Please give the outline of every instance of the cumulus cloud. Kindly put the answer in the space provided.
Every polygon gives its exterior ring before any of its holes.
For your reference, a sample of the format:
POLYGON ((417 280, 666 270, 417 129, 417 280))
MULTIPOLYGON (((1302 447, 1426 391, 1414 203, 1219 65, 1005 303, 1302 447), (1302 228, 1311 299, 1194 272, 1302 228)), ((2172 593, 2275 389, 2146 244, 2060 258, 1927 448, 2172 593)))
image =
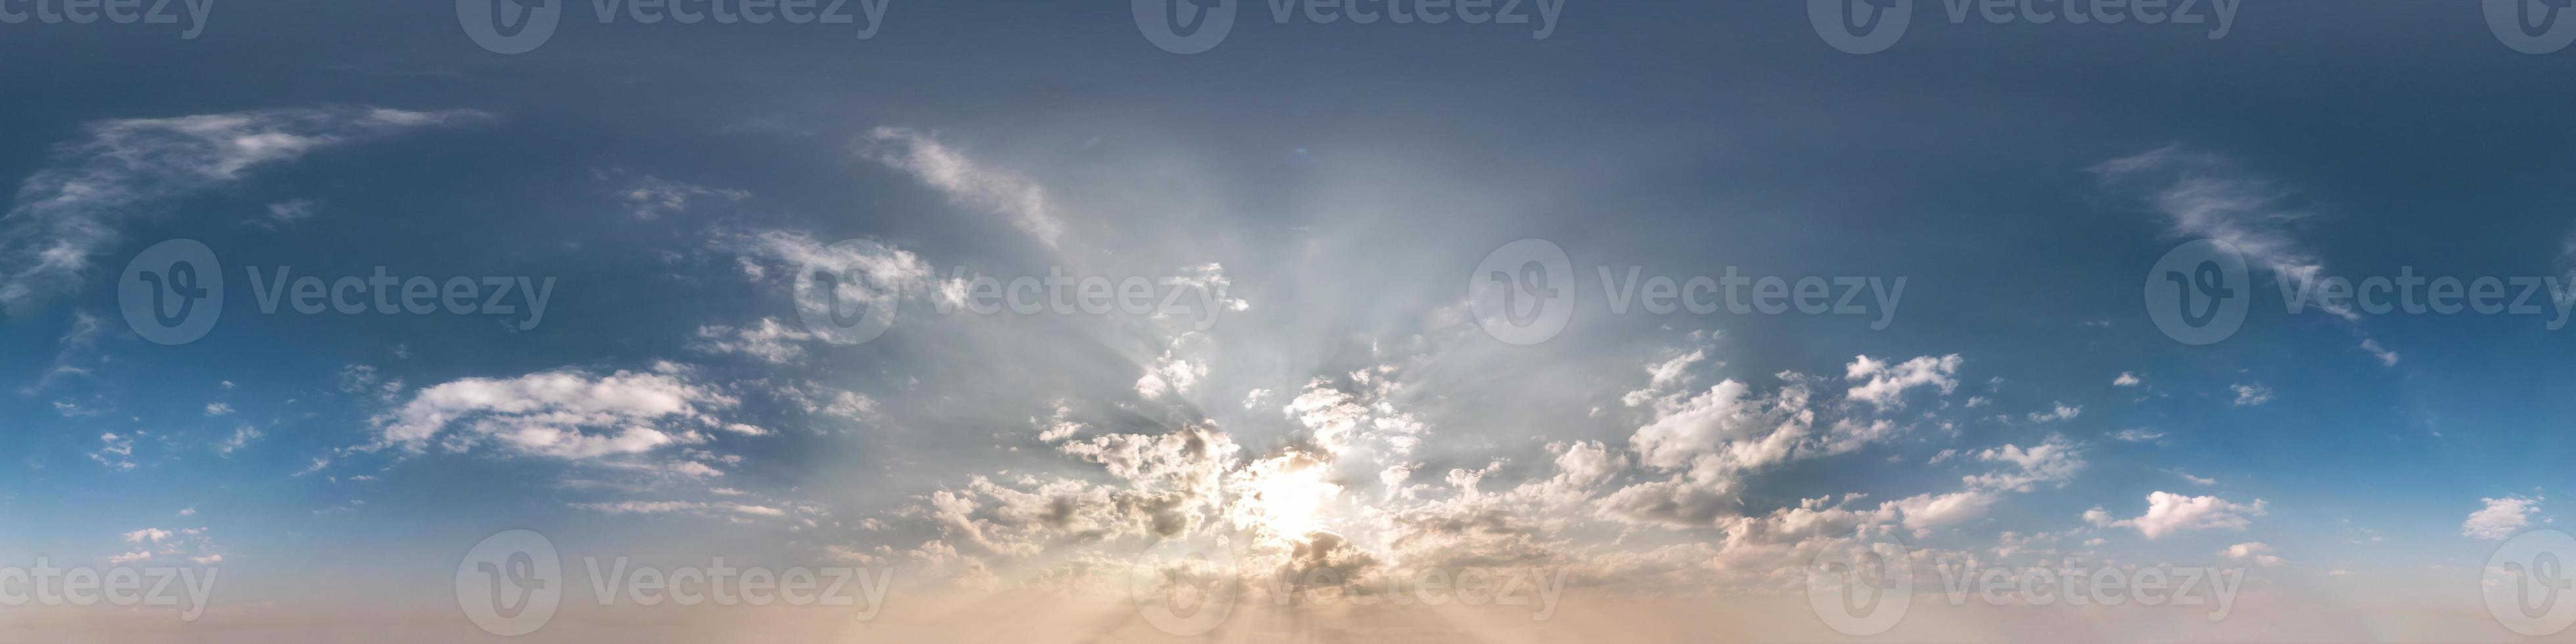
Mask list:
POLYGON ((1944 395, 1954 391, 1958 383, 1953 376, 1963 360, 1958 354, 1937 357, 1919 357, 1892 365, 1865 356, 1858 356, 1846 368, 1846 379, 1866 382, 1850 389, 1846 396, 1855 401, 1866 402, 1882 409, 1903 406, 1902 395, 1906 390, 1919 387, 1937 387, 1944 395))
POLYGON ((90 268, 95 257, 123 241, 121 226, 130 218, 159 210, 163 202, 239 182, 257 169, 295 160, 315 151, 484 116, 472 111, 419 112, 371 107, 276 109, 151 119, 119 119, 94 122, 84 127, 89 139, 58 146, 48 166, 22 182, 0 232, 0 307, 21 315, 56 294, 69 291, 90 268))
POLYGON ((2249 560, 2265 567, 2272 567, 2282 565, 2285 561, 2276 554, 2272 547, 2262 542, 2247 542, 2232 545, 2220 551, 2220 555, 2228 558, 2249 560))
POLYGON ((2463 536, 2487 540, 2502 540, 2510 537, 2528 525, 2541 499, 2536 497, 2507 496, 2499 498, 2484 498, 2485 507, 2469 515, 2462 525, 2460 531, 2463 536))
POLYGON ((618 371, 601 377, 570 368, 509 378, 469 378, 423 388, 397 408, 374 418, 380 445, 419 450, 434 444, 453 452, 492 444, 512 453, 578 460, 640 454, 667 447, 708 442, 701 430, 726 426, 710 413, 735 406, 737 400, 711 387, 693 382, 687 369, 665 364, 659 372, 618 371))
POLYGON ((2132 373, 2127 372, 2123 372, 2114 379, 2113 386, 2129 387, 2133 387, 2141 385, 2142 381, 2132 373))
POLYGON ((2181 531, 2213 529, 2242 529, 2249 525, 2251 517, 2265 515, 2265 502, 2258 499, 2249 504, 2232 503, 2215 496, 2190 496, 2157 491, 2147 496, 2149 507, 2145 514, 2132 519, 2109 521, 2109 514, 2098 508, 2086 513, 2086 519, 2096 525, 2134 527, 2147 538, 2154 539, 2181 531))

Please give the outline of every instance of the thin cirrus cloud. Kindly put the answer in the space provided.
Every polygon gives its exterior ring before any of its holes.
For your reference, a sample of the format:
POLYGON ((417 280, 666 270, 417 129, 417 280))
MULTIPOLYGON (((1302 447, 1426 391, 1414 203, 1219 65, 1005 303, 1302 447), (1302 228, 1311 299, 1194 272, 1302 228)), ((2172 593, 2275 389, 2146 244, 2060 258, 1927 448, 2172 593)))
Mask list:
POLYGON ((486 118, 486 113, 471 110, 413 111, 374 107, 330 107, 262 110, 165 118, 105 120, 86 125, 88 139, 59 146, 47 168, 23 180, 0 236, 0 307, 22 316, 52 296, 74 289, 96 256, 121 241, 120 226, 129 218, 158 210, 164 202, 240 181, 260 168, 289 162, 319 150, 379 139, 419 129, 486 118))

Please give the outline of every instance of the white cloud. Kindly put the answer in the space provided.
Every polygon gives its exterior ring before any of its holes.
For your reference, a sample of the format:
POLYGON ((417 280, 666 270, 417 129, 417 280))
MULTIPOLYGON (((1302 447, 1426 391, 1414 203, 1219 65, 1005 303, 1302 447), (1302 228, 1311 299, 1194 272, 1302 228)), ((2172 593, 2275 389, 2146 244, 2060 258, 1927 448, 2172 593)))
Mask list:
POLYGON ((571 503, 569 507, 611 514, 656 514, 679 513, 716 514, 726 513, 753 516, 784 516, 788 512, 779 508, 749 504, 676 501, 630 501, 615 502, 571 503))
POLYGON ((2129 387, 2140 386, 2141 380, 2133 374, 2128 372, 2123 372, 2112 381, 2114 386, 2129 387))
POLYGON ((754 325, 738 329, 726 326, 700 326, 691 347, 696 350, 713 353, 736 353, 753 356, 772 364, 785 364, 801 356, 804 350, 800 343, 818 338, 816 334, 790 327, 773 318, 763 318, 754 325))
POLYGON ((369 107, 277 109, 153 119, 117 119, 88 123, 88 140, 58 147, 48 167, 24 179, 0 236, 0 306, 19 314, 56 294, 75 288, 95 257, 120 243, 124 221, 159 208, 158 203, 234 183, 256 168, 293 160, 316 150, 388 136, 421 127, 474 119, 482 114, 469 111, 415 112, 369 107))
POLYGON ((468 378, 421 389, 407 403, 374 419, 380 443, 418 450, 434 441, 451 451, 465 451, 480 445, 495 444, 517 453, 569 459, 584 459, 643 453, 663 447, 704 442, 707 438, 696 430, 723 426, 708 412, 736 405, 736 400, 714 389, 691 381, 685 369, 671 367, 665 372, 618 372, 600 377, 569 369, 536 373, 508 379, 468 378))
POLYGON ((2126 442, 2148 442, 2160 440, 2165 437, 2165 433, 2139 428, 2123 429, 2112 436, 2114 439, 2126 442))
POLYGON ((2261 542, 2247 542, 2232 545, 2220 551, 2221 556, 2234 559, 2247 559, 2265 567, 2272 567, 2282 565, 2285 561, 2275 554, 2275 550, 2270 546, 2261 542))
MULTIPOLYGON (((648 221, 685 210, 693 200, 710 198, 733 202, 748 199, 751 195, 748 191, 726 188, 715 188, 661 179, 650 175, 642 175, 628 182, 626 187, 618 191, 618 197, 635 219, 648 221)), ((618 173, 596 172, 603 179, 611 178, 618 173)))
POLYGON ((2360 348, 2371 354, 2382 362, 2384 366, 2394 366, 2398 364, 2400 359, 2399 354, 2384 348, 2373 339, 2365 339, 2359 344, 2360 348))
POLYGON ((1914 358, 1903 363, 1892 365, 1859 355, 1847 367, 1846 380, 1867 380, 1864 384, 1851 388, 1846 397, 1856 401, 1867 402, 1881 409, 1903 406, 1902 395, 1906 389, 1928 386, 1937 387, 1944 395, 1952 392, 1959 383, 1953 378, 1963 359, 1956 353, 1936 358, 1928 356, 1914 358))
POLYGON ((249 425, 240 425, 230 437, 218 443, 216 449, 219 454, 228 455, 246 446, 252 441, 259 438, 263 435, 255 428, 249 425))
POLYGON ((2273 396, 2272 390, 2261 384, 2240 384, 2231 385, 2230 389, 2237 395, 2234 401, 2234 406, 2258 406, 2270 401, 2273 396))
POLYGON ((2109 515, 2096 509, 2087 513, 2087 520, 2098 525, 2114 525, 2134 527, 2150 540, 2181 531, 2211 529, 2242 529, 2248 525, 2251 517, 2265 515, 2265 502, 2258 499, 2249 504, 2232 503, 2215 496, 2189 496, 2157 491, 2148 495, 2149 508, 2144 515, 2131 519, 2105 523, 2109 515))
POLYGON ((211 416, 216 416, 232 414, 234 410, 229 404, 223 403, 210 403, 204 406, 204 415, 211 416))
POLYGON ((2538 509, 2539 498, 2528 498, 2516 496, 2482 499, 2486 506, 2468 516, 2461 526, 2461 535, 2474 538, 2488 540, 2502 540, 2510 537, 2528 525, 2532 514, 2538 509))
POLYGON ((877 161, 913 174, 916 178, 945 193, 957 204, 983 209, 1008 219, 1012 225, 1052 248, 1064 228, 1042 186, 1017 172, 985 165, 938 141, 930 134, 902 128, 880 127, 870 132, 869 139, 883 146, 874 156, 877 161))
POLYGON ((2069 420, 2081 415, 2082 409, 2080 405, 2070 406, 2060 402, 2053 404, 2051 411, 2030 413, 2027 417, 2031 422, 2047 422, 2069 420))
MULTIPOLYGON (((2322 263, 2298 243, 2289 230, 2308 214, 2284 206, 2285 191, 2242 169, 2226 158, 2172 146, 2100 164, 2091 169, 2105 184, 2145 188, 2150 206, 2165 217, 2174 237, 2218 239, 2234 246, 2253 267, 2277 272, 2296 280, 2316 279, 2324 269, 2322 263)), ((2348 318, 2358 315, 2348 310, 2332 311, 2348 318)))

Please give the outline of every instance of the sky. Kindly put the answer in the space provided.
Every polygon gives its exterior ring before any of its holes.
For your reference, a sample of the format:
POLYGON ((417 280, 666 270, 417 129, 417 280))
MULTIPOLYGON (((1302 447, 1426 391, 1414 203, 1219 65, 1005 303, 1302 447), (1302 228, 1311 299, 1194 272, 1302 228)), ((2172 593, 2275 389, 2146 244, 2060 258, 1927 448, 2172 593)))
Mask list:
POLYGON ((1678 641, 2576 641, 2556 557, 2576 557, 2559 517, 2568 512, 2576 226, 2566 185, 2576 26, 2510 29, 2518 1, 2189 2, 2152 21, 2126 5, 1532 0, 1485 5, 1402 2, 821 2, 755 25, 762 2, 146 3, 128 17, 70 2, 0 2, 0 181, 13 182, 0 237, 0 641, 1678 641), (2047 586, 2144 572, 2209 578, 2189 603, 2078 605, 2047 586), (20 598, 41 568, 174 580, 161 603, 20 598), (683 585, 721 597, 794 569, 844 601, 695 601, 652 594, 683 585), (1912 602, 1886 611, 1819 577, 1853 555, 1912 602), (1987 569, 2007 581, 1991 595, 1959 590, 1987 569))

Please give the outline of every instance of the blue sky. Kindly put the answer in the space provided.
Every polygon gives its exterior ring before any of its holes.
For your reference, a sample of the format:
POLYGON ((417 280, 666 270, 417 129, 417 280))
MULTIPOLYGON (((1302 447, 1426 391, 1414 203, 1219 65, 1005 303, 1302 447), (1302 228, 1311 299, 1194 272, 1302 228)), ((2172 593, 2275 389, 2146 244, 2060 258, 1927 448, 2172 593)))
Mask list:
MULTIPOLYGON (((870 38, 851 25, 600 24, 578 3, 542 48, 509 56, 478 47, 446 4, 288 3, 216 5, 194 39, 172 25, 0 25, 0 178, 19 186, 0 226, 0 469, 0 566, 33 560, 221 567, 222 583, 202 621, 156 620, 145 632, 317 638, 400 624, 388 637, 443 641, 483 635, 457 615, 448 578, 463 551, 506 528, 536 529, 567 553, 885 567, 925 605, 995 608, 1002 592, 1064 585, 1156 546, 1233 530, 1263 566, 1330 565, 1355 576, 1492 561, 1566 569, 1577 587, 1750 607, 1796 595, 1791 571, 1853 531, 1983 560, 2246 567, 2246 614, 2211 626, 2144 609, 2091 618, 1981 614, 1910 622, 1927 639, 2508 639, 2479 600, 2478 572, 2503 537, 2549 526, 2565 509, 2570 333, 2540 315, 2286 313, 2274 285, 2280 275, 2568 276, 2576 255, 2566 193, 2570 54, 2523 54, 2500 44, 2471 2, 2272 3, 2244 7, 2221 39, 2188 25, 1955 24, 1931 1, 1887 52, 1850 55, 1821 40, 1799 3, 1570 3, 1544 39, 1524 25, 1275 23, 1254 3, 1215 49, 1184 55, 1155 48, 1122 3, 895 3, 870 38), (1883 330, 1868 316, 1613 312, 1596 268, 1645 275, 1906 278, 1883 330), (264 313, 245 269, 300 275, 552 280, 541 320, 516 313, 264 313), (2256 294, 2240 332, 2207 347, 2176 342, 2152 322, 2139 284, 2170 249, 2208 237, 2242 249, 2256 294), (1561 248, 1573 268, 1571 320, 1541 343, 1509 345, 1485 331, 1462 284, 1495 249, 1526 238, 1561 248), (146 340, 121 310, 120 279, 144 249, 173 238, 204 243, 227 288, 211 331, 177 346, 146 340), (1046 276, 1051 269, 1179 291, 1181 315, 940 312, 974 276, 1046 276), (845 345, 801 316, 795 274, 817 263, 867 274, 850 292, 896 311, 883 336, 845 345)), ((962 609, 887 612, 888 632, 951 633, 980 626, 962 609)), ((97 634, 96 612, 8 626, 38 639, 97 634)), ((1757 641, 1837 639, 1793 604, 1796 618, 1750 631, 1757 641)), ((1560 623, 1617 626, 1620 604, 1560 623)))

